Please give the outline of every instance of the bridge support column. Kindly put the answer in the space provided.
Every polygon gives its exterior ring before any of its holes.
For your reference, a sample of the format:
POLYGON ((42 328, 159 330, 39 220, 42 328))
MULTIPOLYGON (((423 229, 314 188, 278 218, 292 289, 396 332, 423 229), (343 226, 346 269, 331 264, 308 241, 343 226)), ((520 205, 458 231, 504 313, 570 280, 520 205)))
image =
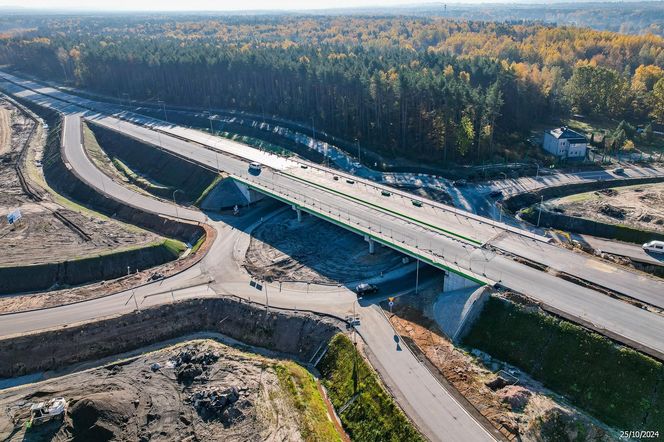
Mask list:
POLYGON ((292 209, 296 211, 297 215, 297 219, 299 223, 300 222, 302 221, 302 213, 301 209, 293 205, 292 208, 292 209))
POLYGON ((367 236, 365 236, 365 241, 367 241, 369 245, 369 254, 374 254, 375 252, 375 241, 369 237, 367 236))

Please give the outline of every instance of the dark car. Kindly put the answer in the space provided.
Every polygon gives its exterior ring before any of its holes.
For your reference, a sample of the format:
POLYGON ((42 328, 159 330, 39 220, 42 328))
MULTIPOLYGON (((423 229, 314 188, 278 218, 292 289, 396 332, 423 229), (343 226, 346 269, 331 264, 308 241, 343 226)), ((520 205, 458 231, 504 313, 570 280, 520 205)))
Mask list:
POLYGON ((358 295, 362 295, 375 293, 378 291, 378 287, 376 285, 365 283, 361 283, 356 286, 355 290, 358 295))
POLYGON ((494 198, 498 198, 503 196, 503 194, 501 190, 494 190, 489 193, 490 197, 494 198))
POLYGON ((461 179, 453 182, 453 185, 456 187, 464 187, 467 185, 467 181, 465 179, 461 179))

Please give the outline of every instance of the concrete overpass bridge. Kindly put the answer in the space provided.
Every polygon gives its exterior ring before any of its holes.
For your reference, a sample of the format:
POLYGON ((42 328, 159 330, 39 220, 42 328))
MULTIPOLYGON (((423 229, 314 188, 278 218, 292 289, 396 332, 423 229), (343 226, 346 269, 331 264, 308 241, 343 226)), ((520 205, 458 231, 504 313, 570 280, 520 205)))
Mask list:
MULTIPOLYGON (((541 236, 457 209, 314 164, 280 157, 198 131, 129 112, 113 105, 93 101, 2 73, 5 80, 0 86, 12 95, 65 114, 65 149, 80 150, 80 125, 82 119, 141 141, 215 171, 226 173, 240 185, 277 199, 292 206, 300 216, 306 212, 364 236, 371 247, 378 243, 392 248, 423 262, 444 270, 454 285, 473 284, 501 285, 529 297, 549 310, 664 360, 664 317, 602 293, 592 287, 604 288, 614 293, 657 307, 664 307, 664 284, 660 281, 552 246, 541 236), (249 173, 249 162, 259 162, 264 166, 259 174, 249 173), (585 282, 579 285, 553 274, 565 273, 585 282)), ((148 202, 135 202, 145 209, 150 210, 148 202)))

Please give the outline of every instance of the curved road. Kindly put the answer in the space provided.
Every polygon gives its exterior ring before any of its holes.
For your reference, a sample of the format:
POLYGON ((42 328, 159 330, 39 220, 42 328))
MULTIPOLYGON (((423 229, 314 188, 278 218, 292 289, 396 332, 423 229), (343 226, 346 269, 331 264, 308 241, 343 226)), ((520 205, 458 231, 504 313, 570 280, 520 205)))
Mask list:
MULTIPOLYGON (((0 336, 8 337, 12 335, 78 323, 128 313, 134 310, 185 299, 231 295, 258 302, 268 302, 268 306, 318 311, 342 317, 355 309, 361 316, 362 324, 358 329, 372 355, 372 360, 401 406, 424 434, 431 440, 462 441, 489 441, 494 439, 490 432, 496 431, 480 424, 450 395, 412 353, 398 349, 394 341, 395 332, 378 307, 370 303, 357 305, 355 294, 346 288, 312 287, 307 289, 305 285, 285 284, 281 287, 265 285, 260 292, 249 285, 251 278, 242 268, 239 263, 249 242, 249 234, 256 220, 268 216, 273 207, 258 207, 245 213, 241 219, 221 217, 218 221, 207 220, 218 232, 217 239, 206 256, 198 264, 171 278, 109 296, 79 303, 34 311, 0 316, 0 336)), ((81 142, 81 114, 65 114, 63 136, 65 159, 80 178, 101 193, 163 216, 176 217, 176 210, 174 205, 145 196, 122 186, 98 170, 86 155, 81 142)), ((199 211, 178 207, 177 215, 188 221, 205 222, 207 217, 199 211)))

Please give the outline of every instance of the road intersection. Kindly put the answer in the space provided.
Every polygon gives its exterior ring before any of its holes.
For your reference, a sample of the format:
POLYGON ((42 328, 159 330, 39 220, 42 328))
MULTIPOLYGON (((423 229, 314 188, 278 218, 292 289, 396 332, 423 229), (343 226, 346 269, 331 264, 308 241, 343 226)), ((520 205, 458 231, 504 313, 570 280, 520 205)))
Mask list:
MULTIPOLYGON (((308 294, 295 284, 277 289, 268 285, 259 293, 249 285, 250 277, 238 264, 235 250, 248 236, 252 224, 233 227, 222 219, 215 221, 199 211, 181 207, 131 191, 104 175, 86 156, 81 139, 81 121, 85 120, 132 137, 213 170, 224 171, 240 182, 289 204, 443 269, 483 284, 499 284, 521 293, 567 317, 657 356, 664 354, 664 318, 621 301, 539 270, 513 259, 514 254, 572 273, 585 265, 590 269, 583 277, 654 305, 662 302, 664 287, 660 282, 614 267, 594 267, 591 261, 550 245, 542 238, 472 214, 424 200, 422 207, 413 206, 412 196, 360 179, 351 179, 342 174, 306 163, 286 159, 196 131, 138 115, 2 74, 11 81, 0 84, 9 93, 64 114, 63 158, 80 178, 101 193, 138 208, 168 217, 209 224, 218 230, 218 239, 201 262, 172 278, 96 300, 55 308, 1 316, 0 335, 4 336, 125 313, 135 309, 194 297, 215 296, 236 296, 278 307, 318 311, 343 317, 352 307, 357 297, 346 288, 319 288, 308 294), (247 165, 251 160, 266 165, 258 176, 248 174, 247 165)), ((359 305, 364 319, 360 332, 376 360, 379 370, 404 409, 426 435, 436 440, 445 435, 446 440, 491 440, 490 434, 459 405, 411 353, 395 349, 392 329, 376 305, 359 305)))

